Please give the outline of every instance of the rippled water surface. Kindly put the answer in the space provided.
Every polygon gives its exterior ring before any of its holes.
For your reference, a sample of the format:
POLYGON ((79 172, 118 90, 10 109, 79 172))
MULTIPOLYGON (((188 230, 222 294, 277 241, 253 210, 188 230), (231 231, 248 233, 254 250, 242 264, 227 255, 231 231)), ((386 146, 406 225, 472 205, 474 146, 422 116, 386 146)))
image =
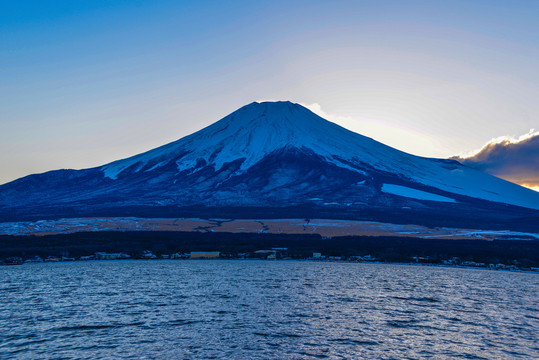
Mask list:
POLYGON ((298 262, 292 261, 166 261, 120 261, 35 264, 0 268, 0 358, 34 359, 39 358, 80 359, 120 358, 181 359, 300 359, 304 358, 459 359, 539 359, 539 314, 538 307, 539 275, 467 269, 371 264, 298 262))

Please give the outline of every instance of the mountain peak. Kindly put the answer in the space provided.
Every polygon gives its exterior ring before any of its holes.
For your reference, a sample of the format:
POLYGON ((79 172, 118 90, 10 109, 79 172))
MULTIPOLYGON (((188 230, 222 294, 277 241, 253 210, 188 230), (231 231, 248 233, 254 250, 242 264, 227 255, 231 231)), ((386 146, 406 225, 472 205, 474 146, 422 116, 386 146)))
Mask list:
POLYGON ((102 168, 106 177, 114 179, 126 169, 138 163, 141 170, 149 164, 153 165, 164 164, 172 160, 177 162, 178 170, 182 171, 193 167, 201 162, 213 167, 217 171, 226 163, 234 159, 244 159, 241 170, 248 168, 270 153, 285 148, 307 149, 325 157, 341 156, 348 157, 357 153, 357 146, 367 147, 376 146, 383 148, 387 147, 361 135, 352 132, 320 117, 301 105, 286 101, 275 102, 254 102, 244 106, 218 121, 197 132, 171 143, 142 154, 106 165, 102 168))
MULTIPOLYGON (((392 148, 362 135, 355 133, 322 118, 301 105, 286 101, 273 102, 254 102, 243 107, 201 130, 171 143, 141 154, 105 165, 100 168, 105 177, 114 180, 127 179, 135 174, 146 174, 160 179, 164 170, 173 172, 175 177, 192 176, 197 179, 201 178, 196 174, 216 174, 226 171, 226 179, 240 177, 248 172, 251 168, 276 154, 292 153, 299 154, 302 159, 314 158, 327 166, 357 174, 389 174, 402 182, 432 187, 451 193, 503 203, 508 203, 537 209, 538 205, 530 191, 488 175, 445 160, 431 159, 414 156, 392 148)), ((278 159, 272 162, 274 169, 266 169, 278 173, 283 163, 278 159)))
POLYGON ((298 125, 303 121, 305 126, 310 122, 328 122, 299 104, 288 101, 266 101, 264 102, 253 102, 239 109, 223 119, 226 122, 246 122, 250 123, 255 122, 255 126, 263 126, 269 123, 277 123, 288 127, 298 125))
POLYGON ((262 107, 265 109, 289 109, 291 112, 292 110, 301 108, 305 109, 306 108, 301 105, 287 100, 283 101, 255 101, 249 104, 248 104, 238 110, 249 107, 262 107))

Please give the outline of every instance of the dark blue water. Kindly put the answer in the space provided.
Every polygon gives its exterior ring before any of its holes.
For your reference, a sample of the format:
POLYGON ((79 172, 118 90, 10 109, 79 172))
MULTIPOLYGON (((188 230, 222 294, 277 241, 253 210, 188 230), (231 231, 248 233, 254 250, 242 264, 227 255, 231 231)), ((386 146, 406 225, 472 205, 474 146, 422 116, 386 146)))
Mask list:
POLYGON ((421 267, 394 265, 281 261, 218 261, 120 261, 35 264, 0 268, 0 358, 35 359, 41 358, 76 359, 144 358, 149 359, 359 359, 452 359, 539 359, 539 276, 535 274, 501 272, 469 269, 421 267))

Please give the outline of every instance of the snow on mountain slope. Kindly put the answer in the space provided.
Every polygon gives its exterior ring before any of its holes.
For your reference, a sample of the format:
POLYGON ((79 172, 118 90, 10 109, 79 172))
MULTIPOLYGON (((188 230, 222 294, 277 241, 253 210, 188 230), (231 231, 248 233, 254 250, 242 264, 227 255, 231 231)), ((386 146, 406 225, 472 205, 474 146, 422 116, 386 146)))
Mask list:
POLYGON ((497 202, 535 209, 539 209, 539 194, 514 184, 464 166, 454 161, 423 158, 405 153, 327 121, 302 106, 288 102, 255 102, 243 107, 215 123, 193 134, 171 143, 139 155, 105 165, 101 169, 105 177, 116 180, 133 172, 156 172, 173 162, 178 172, 193 173, 206 166, 212 167, 217 171, 226 164, 238 160, 242 163, 233 175, 240 175, 272 153, 285 148, 296 148, 310 151, 321 157, 328 163, 360 173, 365 173, 366 169, 375 169, 394 174, 398 177, 409 182, 426 185, 451 193, 497 202))
MULTIPOLYGON (((124 170, 136 164, 141 170, 146 164, 155 162, 160 159, 172 159, 185 153, 177 163, 179 172, 194 167, 201 159, 218 170, 226 163, 238 159, 245 158, 240 170, 247 169, 272 152, 286 147, 309 148, 317 154, 324 156, 328 161, 343 167, 349 167, 345 162, 339 161, 337 157, 349 160, 353 159, 373 164, 380 162, 379 156, 372 156, 369 152, 383 150, 374 148, 378 146, 391 155, 390 148, 371 139, 352 132, 321 118, 302 106, 288 102, 279 102, 275 103, 252 103, 240 109, 217 122, 191 135, 169 144, 142 154, 104 166, 103 171, 107 177, 114 179, 124 170)), ((391 159, 395 161, 402 160, 398 156, 391 159)), ((407 154, 398 152, 400 156, 408 156, 407 154)), ((166 165, 166 160, 160 164, 166 165)))
POLYGON ((415 189, 410 188, 403 186, 391 184, 384 184, 382 187, 382 192, 388 193, 396 195, 415 199, 424 200, 444 202, 453 202, 454 204, 455 200, 450 198, 415 189))

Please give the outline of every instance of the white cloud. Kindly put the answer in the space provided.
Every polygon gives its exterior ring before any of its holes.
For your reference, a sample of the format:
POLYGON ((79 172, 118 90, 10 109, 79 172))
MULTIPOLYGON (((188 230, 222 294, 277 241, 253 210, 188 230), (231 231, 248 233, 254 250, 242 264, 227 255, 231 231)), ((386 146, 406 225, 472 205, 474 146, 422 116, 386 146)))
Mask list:
POLYGON ((472 151, 459 153, 454 155, 453 157, 457 157, 463 159, 472 158, 493 145, 502 144, 506 145, 513 144, 517 144, 531 138, 539 135, 539 131, 534 131, 536 130, 531 128, 529 132, 518 137, 510 136, 509 135, 493 138, 480 148, 472 151))
POLYGON ((478 151, 473 152, 466 156, 454 157, 463 164, 530 188, 534 190, 539 190, 539 133, 532 129, 527 133, 519 137, 507 136, 503 136, 495 138, 490 141, 478 151))

